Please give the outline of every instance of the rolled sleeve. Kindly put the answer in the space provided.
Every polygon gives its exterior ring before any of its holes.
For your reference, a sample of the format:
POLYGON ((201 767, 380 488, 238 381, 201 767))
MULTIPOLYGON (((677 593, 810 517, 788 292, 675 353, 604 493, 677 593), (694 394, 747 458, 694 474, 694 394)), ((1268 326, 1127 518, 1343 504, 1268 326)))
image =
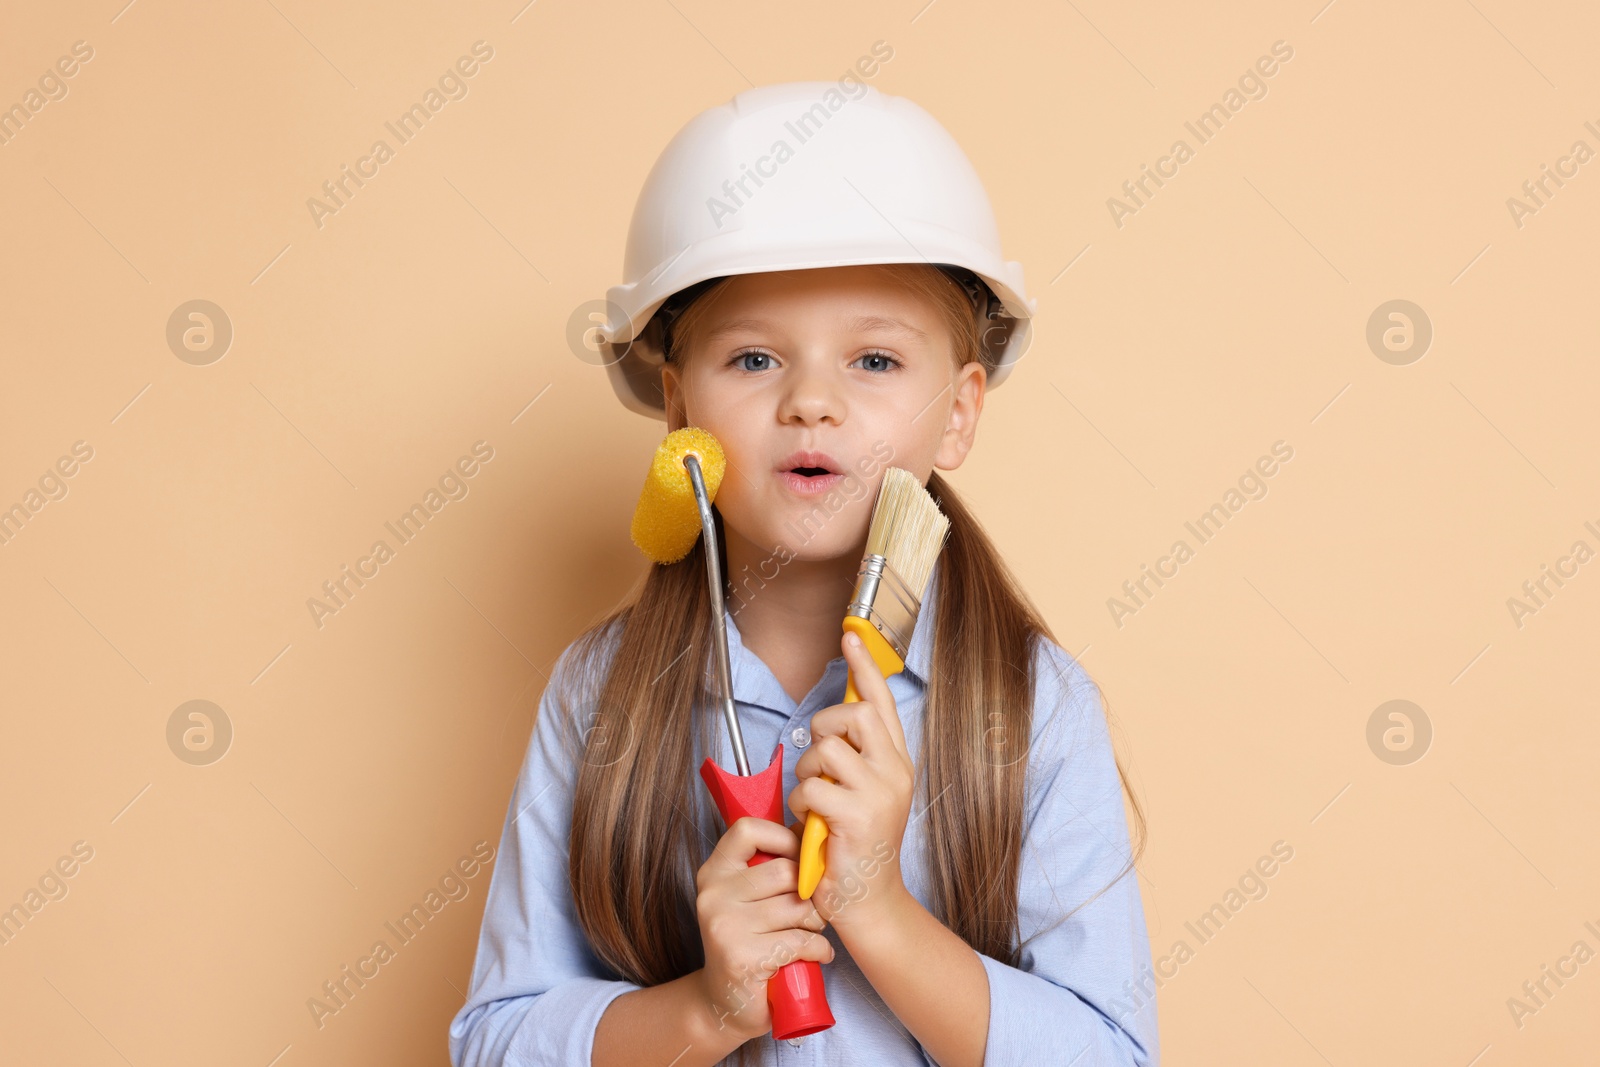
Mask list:
POLYGON ((611 1000, 640 986, 613 978, 593 953, 576 919, 568 885, 568 835, 581 729, 569 711, 588 704, 568 698, 575 681, 586 691, 593 677, 577 677, 570 647, 559 659, 540 702, 537 718, 506 816, 495 869, 491 877, 468 997, 449 1028, 449 1052, 453 1067, 523 1067, 590 1064, 596 1027, 611 1000))
POLYGON ((1055 643, 1043 640, 1036 662, 1036 699, 1028 775, 1029 812, 1019 874, 1020 967, 979 954, 988 977, 990 1017, 984 1062, 993 1064, 1124 1065, 1158 1067, 1159 1053, 1155 1000, 1138 985, 1151 960, 1137 875, 1128 865, 1131 849, 1118 772, 1099 690, 1080 666, 1055 643))

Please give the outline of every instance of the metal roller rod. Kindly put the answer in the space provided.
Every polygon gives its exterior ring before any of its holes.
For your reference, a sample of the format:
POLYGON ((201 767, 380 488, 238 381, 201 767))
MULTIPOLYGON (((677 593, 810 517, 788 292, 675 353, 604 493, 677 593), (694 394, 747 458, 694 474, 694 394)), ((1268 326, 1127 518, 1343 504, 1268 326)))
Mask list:
POLYGON ((695 496, 701 520, 713 617, 713 631, 716 654, 716 668, 722 706, 739 774, 747 777, 751 773, 732 695, 731 666, 728 648, 720 561, 712 508, 704 483, 699 458, 691 453, 684 458, 695 496))

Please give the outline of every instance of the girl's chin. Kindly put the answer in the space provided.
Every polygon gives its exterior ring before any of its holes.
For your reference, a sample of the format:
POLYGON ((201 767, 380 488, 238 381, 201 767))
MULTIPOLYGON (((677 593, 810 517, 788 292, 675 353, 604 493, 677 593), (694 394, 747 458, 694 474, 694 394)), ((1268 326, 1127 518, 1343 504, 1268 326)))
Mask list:
POLYGON ((743 542, 760 552, 764 558, 780 565, 795 562, 813 563, 834 561, 847 557, 859 561, 864 547, 864 530, 860 537, 850 538, 842 528, 836 531, 826 528, 818 530, 813 523, 809 530, 802 526, 772 529, 763 524, 762 528, 748 531, 732 524, 725 515, 723 520, 743 542))

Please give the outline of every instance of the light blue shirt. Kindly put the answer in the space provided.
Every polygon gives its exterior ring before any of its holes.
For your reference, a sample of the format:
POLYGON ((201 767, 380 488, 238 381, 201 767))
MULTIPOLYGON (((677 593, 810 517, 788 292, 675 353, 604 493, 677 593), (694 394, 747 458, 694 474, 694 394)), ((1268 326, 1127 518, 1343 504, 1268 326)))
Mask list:
MULTIPOLYGON (((1157 1066, 1159 1055, 1151 957, 1137 877, 1131 870, 1085 905, 1127 862, 1130 846, 1119 780, 1098 689, 1069 653, 1045 639, 1035 651, 1036 695, 1026 781, 1026 813, 1019 879, 1020 968, 978 955, 988 977, 987 1065, 1157 1066)), ((598 1022, 611 1001, 639 985, 614 979, 594 955, 576 919, 566 877, 574 766, 562 747, 557 724, 571 648, 559 659, 545 693, 509 806, 490 886, 467 1000, 449 1027, 449 1050, 453 1067, 588 1067, 598 1022)), ((932 1065, 933 1061, 871 986, 831 927, 827 929, 837 957, 822 968, 834 1027, 794 1042, 758 1039, 762 1064, 932 1065)), ((761 770, 780 739, 783 745, 785 818, 797 760, 810 742, 809 725, 814 713, 843 701, 848 667, 839 656, 797 706, 762 660, 745 648, 730 617, 728 635, 735 701, 752 771, 761 770)), ((902 671, 888 679, 912 758, 917 760, 933 643, 937 566, 902 671)), ((931 911, 920 776, 919 790, 901 847, 902 876, 910 893, 931 911)), ((726 732, 718 726, 719 765, 737 770, 726 732)), ((722 826, 696 773, 695 794, 719 832, 722 826)), ((704 863, 716 841, 711 838, 693 864, 704 863)), ((662 1048, 664 1066, 683 1050, 662 1048)), ((714 704, 695 713, 722 717, 714 704)))

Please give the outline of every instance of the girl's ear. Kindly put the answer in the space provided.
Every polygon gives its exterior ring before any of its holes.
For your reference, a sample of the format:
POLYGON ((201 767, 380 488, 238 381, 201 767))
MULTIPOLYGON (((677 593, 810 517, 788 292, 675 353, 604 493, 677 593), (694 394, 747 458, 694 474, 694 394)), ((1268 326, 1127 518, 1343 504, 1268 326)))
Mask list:
POLYGON ((934 462, 936 469, 953 470, 959 467, 974 444, 977 425, 982 408, 986 390, 987 372, 979 360, 965 362, 957 372, 952 383, 953 401, 934 462))

